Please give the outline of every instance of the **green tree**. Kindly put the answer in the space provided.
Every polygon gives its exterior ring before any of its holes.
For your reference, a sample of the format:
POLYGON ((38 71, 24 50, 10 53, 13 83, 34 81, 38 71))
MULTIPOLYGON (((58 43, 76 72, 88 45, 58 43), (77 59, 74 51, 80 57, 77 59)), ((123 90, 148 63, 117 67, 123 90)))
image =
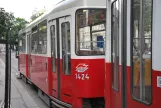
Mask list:
MULTIPOLYGON (((152 11, 151 13, 152 9, 152 0, 143 0, 143 13, 144 17, 143 21, 144 19, 145 30, 144 28, 145 32, 149 32, 151 28, 151 21, 152 11)), ((139 24, 140 16, 140 4, 141 0, 134 0, 133 2, 134 6, 133 4, 133 10, 134 14, 133 15, 135 16, 133 16, 135 20, 138 20, 138 24, 139 24)))
POLYGON ((31 17, 31 23, 33 21, 39 17, 43 14, 43 12, 41 13, 33 14, 31 17))
POLYGON ((26 24, 28 24, 28 23, 25 19, 21 18, 15 18, 15 21, 14 19, 13 23, 10 33, 10 40, 12 41, 16 41, 17 38, 18 40, 18 34, 20 30, 25 28, 26 24))
POLYGON ((33 10, 32 16, 30 17, 31 21, 31 22, 38 18, 39 17, 46 12, 45 6, 44 9, 36 10, 38 9, 33 10))
POLYGON ((13 13, 6 12, 4 9, 5 8, 0 8, 0 38, 3 39, 1 38, 5 39, 6 34, 7 30, 9 33, 9 37, 10 41, 15 42, 16 40, 17 38, 18 40, 18 34, 21 29, 23 29, 28 22, 24 19, 22 18, 15 18, 13 13))
POLYGON ((6 12, 4 9, 5 8, 0 8, 0 38, 5 38, 6 32, 7 30, 13 26, 14 17, 13 13, 6 12))

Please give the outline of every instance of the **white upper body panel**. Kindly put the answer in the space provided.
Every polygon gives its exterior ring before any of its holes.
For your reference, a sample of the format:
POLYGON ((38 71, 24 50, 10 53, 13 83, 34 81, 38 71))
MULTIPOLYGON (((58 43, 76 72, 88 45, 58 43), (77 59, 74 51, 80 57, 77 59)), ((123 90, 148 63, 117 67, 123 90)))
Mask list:
MULTIPOLYGON (((41 22, 46 19, 50 20, 50 18, 48 19, 48 15, 49 16, 53 15, 51 14, 60 13, 61 15, 61 12, 65 11, 63 10, 68 10, 69 8, 69 11, 71 7, 71 9, 74 8, 82 8, 80 7, 84 8, 82 7, 86 8, 84 7, 89 8, 87 7, 91 8, 90 7, 96 8, 101 7, 99 8, 104 8, 106 7, 105 3, 106 5, 106 0, 66 0, 64 1, 63 1, 53 7, 52 9, 45 13, 41 16, 36 19, 36 20, 29 24, 26 28, 28 28, 32 27, 37 24, 41 22)), ((69 12, 70 14, 70 10, 68 13, 64 14, 63 13, 63 16, 68 15, 69 12)), ((58 16, 61 17, 62 15, 58 16)))
MULTIPOLYGON (((84 8, 106 8, 106 0, 65 0, 61 2, 54 6, 53 7, 52 9, 42 15, 32 22, 26 26, 25 30, 26 32, 30 32, 32 27, 36 26, 38 24, 46 19, 47 19, 47 50, 47 54, 43 55, 50 57, 51 55, 50 32, 49 27, 50 29, 50 21, 60 17, 67 16, 69 15, 71 18, 71 47, 71 54, 72 58, 78 58, 75 53, 75 14, 77 9, 84 8)), ((79 56, 80 59, 92 59, 97 58, 93 56, 79 56)), ((98 59, 99 58, 104 58, 104 56, 97 56, 98 59)), ((42 56, 41 54, 40 56, 42 56)), ((27 46, 28 48, 28 45, 27 46)))

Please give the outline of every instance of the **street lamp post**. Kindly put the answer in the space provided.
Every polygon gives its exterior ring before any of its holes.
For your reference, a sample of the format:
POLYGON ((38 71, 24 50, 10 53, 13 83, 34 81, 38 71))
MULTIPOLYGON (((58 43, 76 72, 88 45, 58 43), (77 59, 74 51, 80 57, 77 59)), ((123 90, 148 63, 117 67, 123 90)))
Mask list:
MULTIPOLYGON (((6 29, 6 34, 6 38, 4 38, 0 37, 0 42, 1 44, 5 44, 6 46, 5 62, 5 92, 4 96, 5 94, 4 99, 5 97, 4 102, 4 108, 10 108, 10 103, 11 89, 11 51, 9 51, 9 46, 8 48, 9 44, 9 33, 11 29, 10 24, 7 26, 7 29, 6 28, 6 26, 4 26, 0 24, 0 27, 5 29, 6 29)), ((0 17, 1 17, 5 16, 4 11, 4 9, 2 8, 0 8, 0 17)), ((5 23, 7 23, 5 20, 4 21, 5 23)), ((8 24, 6 24, 4 24, 6 25, 8 24)))
POLYGON ((10 56, 8 55, 12 52, 9 51, 9 46, 8 48, 9 44, 9 34, 10 28, 8 28, 6 34, 6 49, 5 64, 5 98, 4 103, 5 101, 4 106, 4 108, 10 108, 10 95, 11 89, 10 91, 11 87, 11 57, 10 59, 11 55, 10 56))

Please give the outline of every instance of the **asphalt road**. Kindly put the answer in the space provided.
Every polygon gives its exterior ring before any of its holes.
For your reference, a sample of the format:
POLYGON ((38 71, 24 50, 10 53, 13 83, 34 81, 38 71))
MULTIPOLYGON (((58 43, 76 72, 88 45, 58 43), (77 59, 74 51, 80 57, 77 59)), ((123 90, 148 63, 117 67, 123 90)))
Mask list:
MULTIPOLYGON (((17 79, 15 75, 18 70, 17 70, 18 65, 18 61, 15 57, 15 53, 13 52, 11 55, 12 60, 11 63, 12 68, 11 70, 12 74, 11 75, 12 79, 11 84, 12 88, 11 89, 11 108, 48 108, 46 104, 40 99, 37 93, 37 91, 34 87, 29 84, 27 84, 21 79, 17 79)), ((5 53, 3 52, 1 53, 0 54, 0 101, 1 103, 4 98, 4 87, 5 81, 4 83, 5 72, 4 74, 5 70, 5 53)))

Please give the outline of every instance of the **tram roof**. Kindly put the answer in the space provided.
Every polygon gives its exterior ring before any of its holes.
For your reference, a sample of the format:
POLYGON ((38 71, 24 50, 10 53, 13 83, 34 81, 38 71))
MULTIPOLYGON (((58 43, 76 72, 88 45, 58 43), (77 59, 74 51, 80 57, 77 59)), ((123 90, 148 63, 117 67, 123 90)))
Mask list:
POLYGON ((95 6, 102 8, 100 7, 105 7, 106 3, 106 0, 63 0, 57 4, 50 10, 46 12, 35 20, 26 26, 26 28, 29 28, 34 26, 38 23, 39 23, 47 18, 48 16, 49 15, 63 10, 76 7, 97 7, 95 6))

